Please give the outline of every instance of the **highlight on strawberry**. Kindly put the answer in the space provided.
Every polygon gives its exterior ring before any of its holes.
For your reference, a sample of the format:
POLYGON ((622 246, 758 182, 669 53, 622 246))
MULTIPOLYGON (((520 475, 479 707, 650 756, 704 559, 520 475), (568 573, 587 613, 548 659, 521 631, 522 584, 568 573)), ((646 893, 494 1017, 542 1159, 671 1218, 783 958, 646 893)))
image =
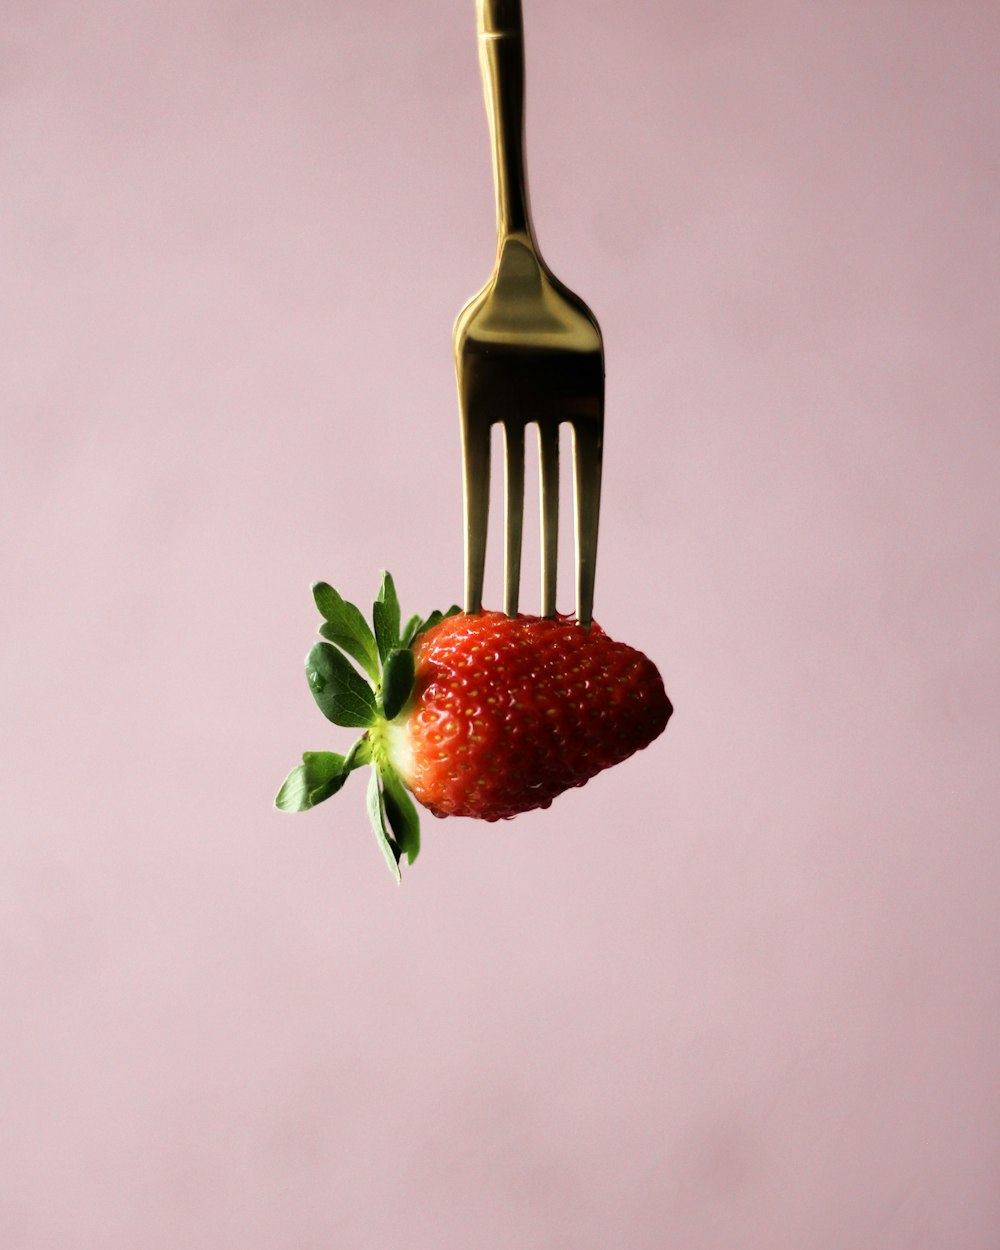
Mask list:
POLYGON ((553 798, 649 745, 663 731, 673 710, 655 665, 639 651, 610 639, 596 623, 586 630, 570 617, 509 616, 489 610, 467 615, 455 606, 427 617, 413 616, 403 625, 393 578, 384 572, 370 627, 360 610, 326 583, 315 583, 312 594, 323 619, 320 636, 306 658, 306 675, 318 708, 334 724, 363 730, 346 755, 326 751, 306 752, 282 785, 274 804, 283 811, 304 811, 337 794, 354 770, 368 765, 367 812, 386 861, 398 881, 402 857, 412 864, 420 849, 420 826, 414 799, 437 816, 465 816, 493 821, 551 805, 553 798))

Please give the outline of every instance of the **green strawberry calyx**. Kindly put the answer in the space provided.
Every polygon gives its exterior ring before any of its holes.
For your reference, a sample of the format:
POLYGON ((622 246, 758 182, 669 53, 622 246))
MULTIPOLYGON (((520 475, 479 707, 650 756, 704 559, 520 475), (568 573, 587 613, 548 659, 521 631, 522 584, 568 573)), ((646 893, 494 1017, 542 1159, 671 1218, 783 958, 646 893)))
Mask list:
POLYGON ((280 811, 297 812, 311 809, 337 793, 354 770, 370 765, 366 807, 376 838, 398 882, 403 855, 411 865, 420 851, 419 817, 413 801, 392 760, 392 745, 402 727, 414 687, 415 667, 413 644, 421 634, 461 609, 455 604, 446 612, 435 611, 427 617, 412 616, 402 626, 399 601, 391 574, 385 571, 373 606, 371 626, 360 610, 325 582, 314 583, 311 593, 323 620, 319 630, 321 638, 310 650, 305 663, 307 680, 320 711, 334 724, 364 730, 344 756, 330 751, 307 752, 286 778, 274 801, 280 811))

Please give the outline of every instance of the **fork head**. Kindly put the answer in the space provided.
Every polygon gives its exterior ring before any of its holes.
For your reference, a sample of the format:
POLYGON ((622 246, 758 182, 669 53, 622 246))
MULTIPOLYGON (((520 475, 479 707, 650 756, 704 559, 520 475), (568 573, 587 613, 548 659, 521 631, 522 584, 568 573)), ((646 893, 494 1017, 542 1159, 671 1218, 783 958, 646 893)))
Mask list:
POLYGON ((559 427, 565 421, 573 431, 576 569, 576 617, 587 628, 592 618, 602 463, 604 387, 603 343, 597 322, 585 304, 554 277, 538 255, 529 233, 510 235, 502 242, 491 281, 464 307, 455 324, 454 343, 463 441, 465 536, 465 611, 481 610, 488 528, 491 430, 496 423, 503 427, 505 463, 505 549, 504 612, 514 616, 518 606, 523 519, 525 427, 538 427, 542 561, 541 615, 552 616, 556 611, 559 474, 559 427))

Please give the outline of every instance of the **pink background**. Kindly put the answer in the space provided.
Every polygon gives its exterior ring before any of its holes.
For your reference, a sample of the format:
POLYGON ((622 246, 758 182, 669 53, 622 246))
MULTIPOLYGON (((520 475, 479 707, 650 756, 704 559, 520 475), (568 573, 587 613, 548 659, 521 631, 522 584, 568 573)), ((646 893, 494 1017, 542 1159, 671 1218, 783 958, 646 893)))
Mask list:
POLYGON ((678 711, 662 742, 553 807, 499 828, 426 820, 423 856, 396 889, 367 830, 359 781, 324 810, 294 818, 271 811, 272 794, 300 751, 347 744, 313 707, 300 666, 316 622, 307 587, 320 576, 366 602, 387 565, 410 611, 449 603, 461 590, 459 454, 449 327, 493 261, 493 199, 470 0, 382 3, 4 0, 0 25, 3 543, 0 1111, 0 1242, 5 1250, 383 1250, 607 1250, 995 1250, 1000 1243, 1000 739, 1000 543, 998 539, 1000 255, 1000 8, 958 0, 527 2, 530 160, 536 222, 549 263, 598 313, 608 348, 608 439, 597 618, 659 662, 678 711))

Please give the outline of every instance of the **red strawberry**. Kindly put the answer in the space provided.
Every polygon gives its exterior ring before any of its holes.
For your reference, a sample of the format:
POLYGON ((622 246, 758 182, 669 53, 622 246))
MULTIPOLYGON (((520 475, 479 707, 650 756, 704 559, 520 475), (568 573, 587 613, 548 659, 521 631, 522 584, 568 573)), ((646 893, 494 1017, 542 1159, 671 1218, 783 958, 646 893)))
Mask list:
POLYGON ((389 739, 390 759, 415 797, 436 815, 461 815, 496 820, 548 805, 561 791, 579 785, 649 744, 665 727, 672 709, 655 666, 641 653, 611 639, 595 624, 588 633, 569 618, 508 617, 498 611, 449 617, 416 640, 416 681, 401 733, 389 739))
POLYGON ((307 659, 307 673, 316 701, 329 720, 365 729, 346 758, 329 752, 307 753, 283 785, 275 803, 284 810, 306 810, 336 793, 354 768, 370 762, 369 813, 386 858, 396 874, 403 853, 412 863, 419 849, 419 821, 409 793, 437 816, 462 815, 493 821, 548 805, 565 789, 578 786, 652 742, 664 730, 672 709, 654 664, 638 651, 610 639, 596 623, 587 631, 570 618, 509 617, 497 612, 432 614, 426 621, 412 617, 403 631, 392 578, 386 573, 374 609, 374 633, 358 610, 321 582, 313 594, 325 620, 320 631, 327 641, 315 644, 307 659), (366 671, 367 681, 342 653, 346 652, 366 671))

